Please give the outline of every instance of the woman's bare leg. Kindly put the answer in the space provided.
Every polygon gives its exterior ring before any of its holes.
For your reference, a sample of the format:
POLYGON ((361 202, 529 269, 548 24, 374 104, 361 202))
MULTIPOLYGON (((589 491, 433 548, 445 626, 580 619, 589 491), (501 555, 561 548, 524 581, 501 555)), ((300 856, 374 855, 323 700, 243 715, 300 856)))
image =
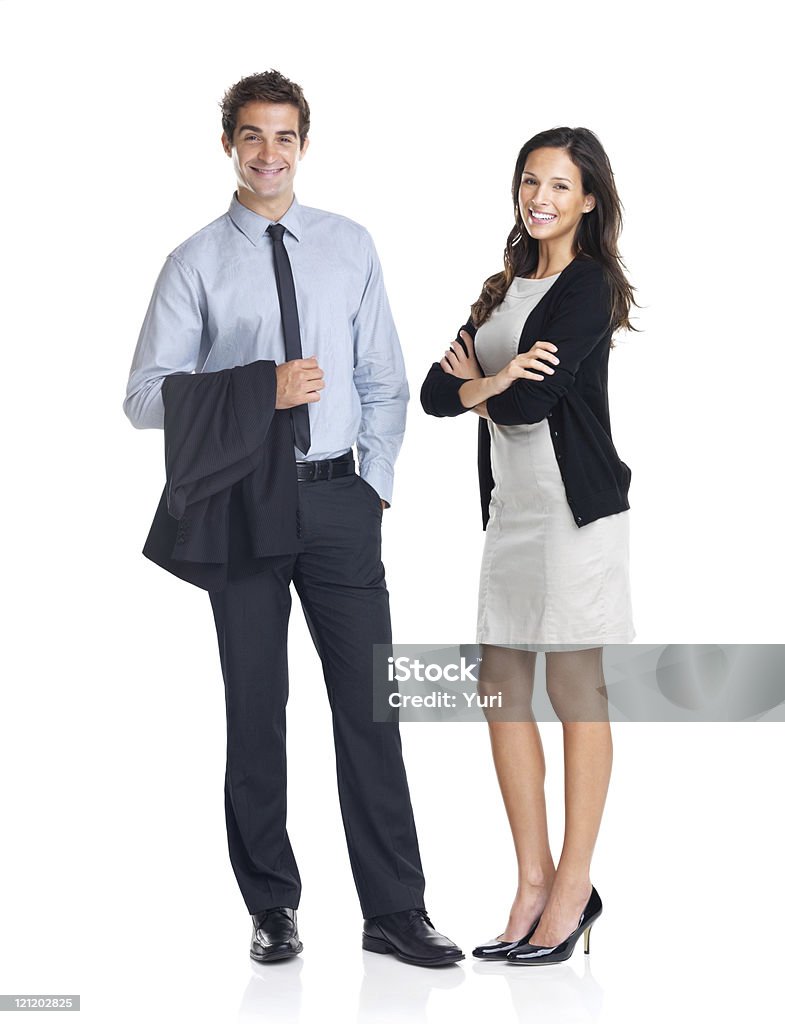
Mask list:
POLYGON ((564 843, 548 900, 537 928, 529 942, 549 947, 559 944, 577 927, 580 915, 591 893, 590 864, 597 838, 608 789, 612 760, 612 741, 607 709, 607 696, 602 668, 602 647, 588 650, 569 652, 551 652, 546 655, 546 675, 549 698, 563 725, 565 793, 565 832, 564 843))
POLYGON ((479 687, 480 694, 495 694, 501 690, 503 707, 500 712, 487 711, 494 764, 512 834, 518 867, 518 886, 505 930, 498 938, 510 941, 519 939, 528 932, 545 907, 555 873, 553 858, 549 847, 544 789, 545 762, 540 734, 531 709, 536 653, 485 645, 483 651, 479 687))

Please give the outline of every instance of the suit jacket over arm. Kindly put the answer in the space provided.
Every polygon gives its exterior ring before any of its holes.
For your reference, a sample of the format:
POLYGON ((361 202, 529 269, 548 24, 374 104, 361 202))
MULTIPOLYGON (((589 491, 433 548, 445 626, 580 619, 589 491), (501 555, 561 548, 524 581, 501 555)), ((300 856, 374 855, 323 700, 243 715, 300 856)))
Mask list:
MULTIPOLYGON (((533 424, 547 418, 555 453, 575 522, 579 528, 601 517, 628 509, 629 467, 620 460, 612 441, 607 393, 608 359, 612 332, 610 326, 610 289, 600 264, 581 253, 567 267, 530 313, 521 335, 517 353, 527 352, 537 340, 554 342, 560 363, 541 381, 519 379, 503 393, 488 399, 486 406, 490 419, 498 425, 533 424)), ((437 416, 454 416, 467 411, 457 393, 465 381, 443 371, 438 362, 433 364, 421 388, 421 401, 426 413, 437 416)), ((483 524, 487 526, 493 481, 490 454, 490 432, 485 418, 479 420, 478 464, 483 524)), ((477 331, 471 320, 461 328, 474 337, 477 331)))
POLYGON ((169 375, 162 381, 166 482, 143 552, 145 556, 175 575, 206 590, 221 590, 228 579, 263 570, 301 549, 298 524, 298 493, 290 411, 275 410, 276 376, 274 361, 258 360, 246 365, 210 373, 169 375))

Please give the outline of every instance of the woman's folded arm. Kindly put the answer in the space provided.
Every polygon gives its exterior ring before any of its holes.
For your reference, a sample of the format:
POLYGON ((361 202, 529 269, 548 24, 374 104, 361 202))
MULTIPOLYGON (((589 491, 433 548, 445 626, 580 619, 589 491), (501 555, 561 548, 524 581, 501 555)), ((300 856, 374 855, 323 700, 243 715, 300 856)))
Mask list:
POLYGON ((499 425, 532 424, 541 421, 572 386, 581 363, 602 341, 610 339, 610 289, 599 264, 589 263, 586 270, 565 293, 552 320, 548 323, 544 339, 557 346, 559 362, 554 368, 554 372, 541 381, 519 379, 503 392, 487 399, 487 412, 490 419, 499 425))
MULTIPOLYGON (((466 380, 446 372, 437 361, 431 367, 421 387, 420 398, 423 409, 427 414, 439 417, 455 416, 468 411, 468 407, 463 404, 458 392, 466 380)), ((476 330, 471 320, 460 329, 466 331, 474 338, 476 330)), ((459 332, 456 336, 455 343, 463 345, 459 332)))

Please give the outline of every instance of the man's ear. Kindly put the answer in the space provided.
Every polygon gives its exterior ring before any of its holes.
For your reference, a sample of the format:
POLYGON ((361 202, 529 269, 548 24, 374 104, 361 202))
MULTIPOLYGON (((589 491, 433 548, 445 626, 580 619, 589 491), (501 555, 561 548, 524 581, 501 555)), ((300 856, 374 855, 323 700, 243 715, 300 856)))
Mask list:
POLYGON ((232 148, 230 143, 228 137, 225 132, 222 132, 221 137, 221 143, 223 148, 226 155, 231 157, 232 153, 232 148))
POLYGON ((308 148, 309 143, 310 139, 307 135, 304 140, 302 140, 300 148, 300 153, 299 155, 301 159, 305 154, 308 148))

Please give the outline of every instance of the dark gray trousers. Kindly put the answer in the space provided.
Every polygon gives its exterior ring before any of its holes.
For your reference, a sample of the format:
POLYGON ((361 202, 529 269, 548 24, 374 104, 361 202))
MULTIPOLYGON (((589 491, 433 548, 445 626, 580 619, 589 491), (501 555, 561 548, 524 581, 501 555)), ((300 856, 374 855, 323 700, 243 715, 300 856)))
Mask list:
POLYGON ((288 694, 287 637, 291 602, 290 585, 293 581, 321 662, 332 714, 339 798, 350 860, 363 915, 369 917, 424 906, 424 882, 397 721, 373 722, 373 644, 391 644, 389 604, 381 558, 381 505, 375 491, 357 475, 299 484, 301 536, 306 549, 285 564, 242 579, 230 580, 224 590, 210 593, 218 638, 225 689, 227 721, 226 818, 230 859, 249 914, 276 906, 298 907, 302 885, 286 827, 286 706, 288 694))

